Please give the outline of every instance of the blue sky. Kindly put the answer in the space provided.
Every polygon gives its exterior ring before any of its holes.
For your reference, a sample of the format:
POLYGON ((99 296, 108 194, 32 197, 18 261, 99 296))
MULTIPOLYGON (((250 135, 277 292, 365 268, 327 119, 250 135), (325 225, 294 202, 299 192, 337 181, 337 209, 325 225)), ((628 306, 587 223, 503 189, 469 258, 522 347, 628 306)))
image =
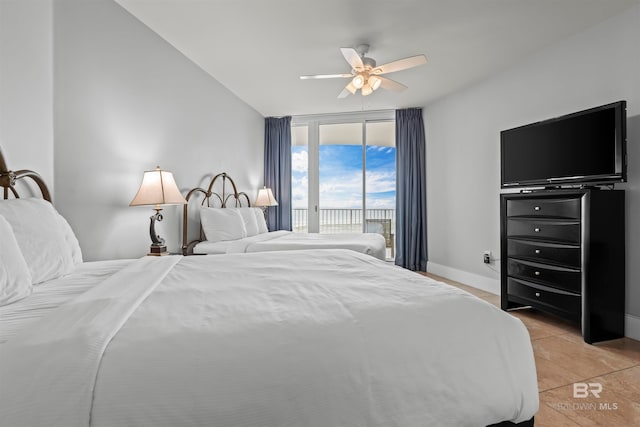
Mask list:
MULTIPOLYGON (((356 145, 320 145, 320 208, 362 208, 362 146, 356 145)), ((395 147, 367 146, 366 150, 367 158, 367 208, 374 208, 395 209, 395 147)), ((308 182, 308 146, 292 146, 292 184, 293 208, 308 208, 307 192, 308 182)))

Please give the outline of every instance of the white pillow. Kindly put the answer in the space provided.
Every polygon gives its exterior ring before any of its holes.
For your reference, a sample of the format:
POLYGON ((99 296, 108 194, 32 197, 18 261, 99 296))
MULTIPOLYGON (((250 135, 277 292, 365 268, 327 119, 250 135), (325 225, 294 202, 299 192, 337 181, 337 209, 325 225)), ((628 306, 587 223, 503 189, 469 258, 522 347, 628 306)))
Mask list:
POLYGON ((56 278, 69 273, 74 269, 74 262, 56 211, 50 203, 42 199, 33 198, 15 199, 0 201, 0 213, 12 227, 14 234, 30 272, 33 284, 35 284, 56 278))
POLYGON ((266 233, 269 231, 266 223, 264 212, 262 209, 258 208, 252 208, 254 212, 256 219, 258 227, 258 234, 261 234, 266 233))
POLYGON ((236 208, 240 214, 243 220, 245 227, 246 233, 246 237, 256 236, 259 232, 257 220, 252 208, 242 207, 244 208, 236 208))
POLYGON ((208 242, 212 242, 233 240, 237 240, 247 236, 246 229, 242 217, 237 209, 213 208, 202 208, 200 213, 203 230, 208 242))
POLYGON ((9 223, 0 215, 0 306, 12 303, 21 299, 29 295, 32 290, 31 276, 29 270, 19 247, 12 229, 9 223))
POLYGON ((78 241, 70 225, 65 218, 56 211, 59 223, 64 236, 65 242, 67 245, 71 255, 74 264, 81 264, 83 261, 82 252, 78 241))

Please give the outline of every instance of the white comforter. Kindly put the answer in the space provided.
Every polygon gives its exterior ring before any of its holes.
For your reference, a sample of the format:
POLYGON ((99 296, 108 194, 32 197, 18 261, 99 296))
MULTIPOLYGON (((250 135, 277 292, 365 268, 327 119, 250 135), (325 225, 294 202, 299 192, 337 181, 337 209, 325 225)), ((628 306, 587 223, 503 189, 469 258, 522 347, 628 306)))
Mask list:
POLYGON ((527 331, 520 321, 472 295, 352 251, 324 250, 194 257, 144 257, 0 346, 0 420, 7 426, 171 426, 274 427, 487 425, 508 419, 517 422, 531 418, 538 409, 538 394, 533 355, 527 331))
POLYGON ((231 241, 211 242, 200 242, 194 248, 194 254, 201 254, 240 253, 291 250, 322 249, 348 249, 374 256, 382 260, 386 260, 386 242, 382 235, 375 233, 343 233, 331 234, 309 233, 295 233, 288 231, 280 230, 231 241))

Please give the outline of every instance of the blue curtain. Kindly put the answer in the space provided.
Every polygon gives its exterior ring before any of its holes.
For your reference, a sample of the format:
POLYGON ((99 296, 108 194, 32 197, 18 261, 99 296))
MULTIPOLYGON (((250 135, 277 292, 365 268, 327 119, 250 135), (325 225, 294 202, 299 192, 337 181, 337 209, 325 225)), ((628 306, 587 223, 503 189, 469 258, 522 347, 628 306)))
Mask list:
POLYGON ((267 224, 270 231, 283 230, 292 230, 291 211, 291 117, 284 117, 280 118, 268 117, 265 121, 264 168, 264 185, 271 188, 279 206, 268 208, 267 224))
POLYGON ((426 271, 427 258, 426 177, 425 136, 422 109, 418 108, 396 110, 396 224, 396 251, 395 264, 414 271, 426 271))

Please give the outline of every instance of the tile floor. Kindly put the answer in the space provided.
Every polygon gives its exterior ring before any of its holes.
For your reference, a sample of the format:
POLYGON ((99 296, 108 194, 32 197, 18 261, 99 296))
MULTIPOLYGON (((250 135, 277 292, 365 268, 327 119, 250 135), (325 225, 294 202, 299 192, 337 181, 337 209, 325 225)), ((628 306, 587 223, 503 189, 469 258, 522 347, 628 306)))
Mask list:
MULTIPOLYGON (((640 342, 626 338, 589 345, 583 342, 579 328, 553 316, 527 309, 509 312, 522 320, 529 331, 535 356, 540 396, 540 408, 535 417, 535 427, 592 426, 640 426, 640 342), (588 398, 573 398, 574 383, 598 383, 603 387, 598 398, 590 394, 588 398)), ((430 274, 425 275, 465 290, 495 305, 500 306, 500 297, 493 294, 430 274)), ((593 384, 593 390, 597 391, 599 386, 593 384)))

